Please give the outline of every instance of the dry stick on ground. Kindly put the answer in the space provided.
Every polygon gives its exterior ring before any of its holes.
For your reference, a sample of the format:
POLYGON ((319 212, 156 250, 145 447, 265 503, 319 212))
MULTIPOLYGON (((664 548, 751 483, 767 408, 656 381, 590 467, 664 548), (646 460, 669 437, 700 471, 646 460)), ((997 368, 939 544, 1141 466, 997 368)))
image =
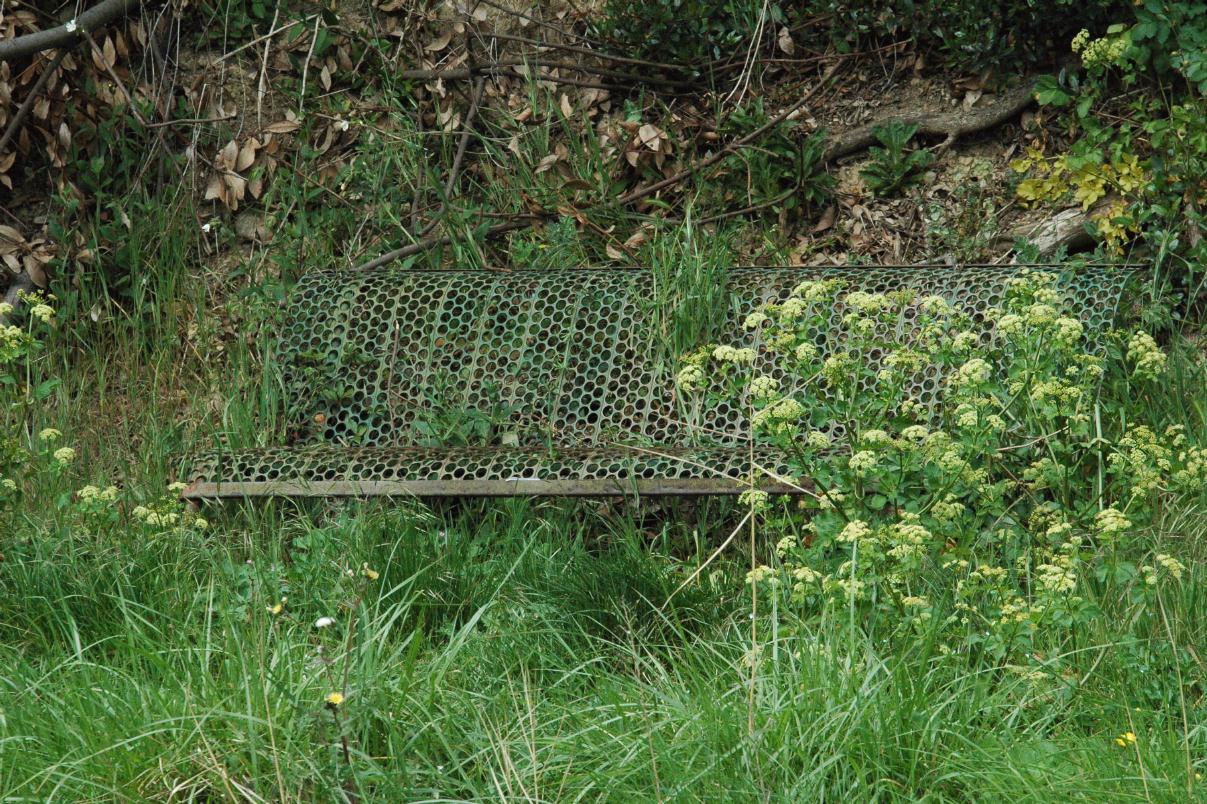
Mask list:
POLYGON ((465 119, 452 166, 444 187, 444 197, 430 222, 415 235, 417 242, 408 246, 395 249, 357 267, 357 270, 369 270, 406 256, 436 246, 437 242, 432 242, 420 249, 415 247, 428 242, 430 233, 436 228, 448 206, 460 174, 472 130, 472 126, 484 92, 485 78, 479 78, 475 84, 470 106, 465 119))
POLYGON ((763 125, 748 134, 729 143, 716 152, 668 178, 621 196, 616 202, 621 205, 627 205, 648 197, 662 190, 678 184, 705 169, 726 158, 750 143, 755 141, 787 119, 806 105, 830 80, 838 71, 840 65, 831 65, 813 87, 800 99, 763 125))
POLYGON ((108 24, 139 5, 140 0, 104 0, 101 3, 83 12, 73 20, 57 27, 17 37, 13 39, 0 42, 0 62, 7 61, 31 55, 52 48, 66 48, 75 45, 83 36, 85 32, 94 31, 108 24))

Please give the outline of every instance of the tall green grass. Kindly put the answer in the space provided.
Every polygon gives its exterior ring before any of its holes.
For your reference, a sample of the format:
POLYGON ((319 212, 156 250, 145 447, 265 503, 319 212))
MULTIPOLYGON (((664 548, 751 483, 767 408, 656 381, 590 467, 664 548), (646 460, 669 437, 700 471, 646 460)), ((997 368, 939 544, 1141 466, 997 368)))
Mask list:
POLYGON ((684 560, 661 554, 631 528, 604 525, 587 511, 516 501, 436 514, 413 506, 352 505, 321 511, 234 509, 223 513, 210 537, 145 544, 113 533, 107 545, 88 544, 79 534, 30 534, 49 551, 6 566, 0 600, 3 622, 0 784, 9 800, 968 800, 1184 800, 1207 747, 1197 689, 1186 687, 1189 720, 1183 721, 1175 679, 1147 677, 1115 648, 1132 639, 1196 648, 1206 626, 1201 569, 1166 606, 1169 630, 1120 605, 1070 661, 1076 675, 1033 678, 987 670, 927 646, 892 656, 826 631, 805 629, 788 614, 760 615, 761 639, 750 693, 749 604, 741 592, 741 571, 729 563, 670 598, 687 570, 684 560), (346 575, 364 562, 380 574, 376 581, 346 575), (324 706, 324 696, 341 689, 347 698, 335 711, 324 706), (1134 747, 1118 748, 1113 739, 1128 730, 1138 735, 1134 747), (277 616, 267 610, 284 594, 289 600, 277 616), (315 629, 323 615, 336 624, 315 629))

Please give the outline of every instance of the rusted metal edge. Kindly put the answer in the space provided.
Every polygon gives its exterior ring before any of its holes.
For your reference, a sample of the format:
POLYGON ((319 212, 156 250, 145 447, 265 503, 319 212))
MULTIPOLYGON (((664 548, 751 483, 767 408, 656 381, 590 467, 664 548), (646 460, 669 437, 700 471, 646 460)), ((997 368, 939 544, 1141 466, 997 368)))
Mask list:
MULTIPOLYGON (((278 496, 287 497, 360 497, 383 496, 434 497, 592 496, 655 496, 738 495, 748 486, 728 478, 651 478, 611 479, 411 480, 343 481, 294 481, 282 480, 250 482, 195 481, 180 494, 183 499, 192 500, 278 496)), ((758 488, 773 494, 802 494, 801 489, 769 481, 758 484, 758 488)))

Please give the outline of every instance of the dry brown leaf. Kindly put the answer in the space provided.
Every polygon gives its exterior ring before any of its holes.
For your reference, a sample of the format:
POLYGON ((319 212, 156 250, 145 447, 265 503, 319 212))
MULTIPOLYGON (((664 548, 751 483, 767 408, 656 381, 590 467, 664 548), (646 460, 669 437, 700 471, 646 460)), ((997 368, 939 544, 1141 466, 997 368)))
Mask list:
POLYGON ((778 34, 777 43, 780 49, 786 54, 790 56, 794 54, 795 50, 795 46, 789 30, 786 26, 781 28, 778 34))
POLYGON ((662 139, 665 133, 654 125, 646 123, 641 125, 638 131, 638 137, 641 143, 651 150, 657 152, 660 150, 662 139))
POLYGON ((446 30, 437 37, 424 46, 424 52, 438 52, 446 48, 449 44, 451 40, 452 34, 452 30, 446 30))
POLYGON ((247 180, 235 173, 225 173, 222 178, 227 189, 226 198, 226 204, 233 211, 237 210, 239 202, 243 199, 246 191, 247 184, 247 180))
POLYGON ((818 222, 812 227, 811 232, 815 234, 822 232, 832 227, 836 220, 837 208, 834 204, 826 208, 818 222))
POLYGON ((265 131, 275 134, 283 134, 290 133, 299 129, 301 124, 296 120, 287 119, 272 123, 265 127, 265 131))
POLYGON ((626 255, 619 249, 614 246, 610 243, 605 245, 605 254, 611 259, 616 260, 620 260, 624 259, 626 255))
POLYGON ((324 90, 330 90, 332 85, 331 71, 325 64, 321 70, 319 76, 320 82, 324 90))
POLYGON ((560 99, 560 110, 565 118, 570 118, 573 114, 573 108, 566 93, 562 93, 560 99))
POLYGON ((220 176, 216 174, 209 179, 204 197, 207 200, 219 200, 225 203, 225 187, 220 176))
POLYGON ((35 259, 30 258, 26 258, 23 265, 25 272, 36 286, 40 288, 46 288, 48 284, 48 280, 44 269, 41 262, 35 259))
POLYGON ((233 170, 238 156, 238 146, 233 138, 218 154, 215 163, 219 170, 228 171, 233 170))
POLYGON ((247 140, 239 151, 237 159, 235 163, 235 170, 240 171, 244 171, 254 163, 257 151, 261 144, 254 137, 247 140))
POLYGON ((8 225, 0 224, 0 238, 14 244, 25 243, 25 237, 16 229, 8 225))

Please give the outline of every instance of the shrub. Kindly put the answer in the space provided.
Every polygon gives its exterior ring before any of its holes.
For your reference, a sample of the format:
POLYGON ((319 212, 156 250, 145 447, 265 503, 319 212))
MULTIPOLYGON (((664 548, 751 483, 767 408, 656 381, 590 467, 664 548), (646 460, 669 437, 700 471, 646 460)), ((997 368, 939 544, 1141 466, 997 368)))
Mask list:
POLYGON ((1095 0, 1085 4, 1062 0, 1052 3, 1038 3, 1033 0, 1010 0, 1000 3, 987 0, 875 0, 850 4, 841 0, 826 0, 821 5, 832 17, 832 38, 842 49, 856 49, 876 40, 912 37, 921 49, 936 56, 939 61, 954 67, 977 71, 996 66, 1013 66, 1042 60, 1063 48, 1069 37, 1082 27, 1105 25, 1111 17, 1125 12, 1131 6, 1109 0, 1095 0))
MULTIPOLYGON (((940 297, 847 291, 839 280, 803 281, 784 303, 769 305, 746 321, 759 334, 754 352, 724 345, 689 354, 679 380, 686 391, 703 386, 706 399, 751 407, 754 438, 781 451, 798 481, 814 485, 797 507, 776 515, 766 492, 747 490, 743 500, 763 516, 775 539, 780 566, 755 568, 749 581, 777 588, 805 617, 838 618, 878 635, 936 638, 945 649, 982 653, 1000 661, 1024 661, 1039 646, 1062 637, 1097 616, 1096 596, 1104 591, 1145 598, 1161 583, 1178 583, 1184 567, 1175 557, 1149 554, 1141 534, 1169 492, 1201 489, 1207 477, 1207 453, 1190 445, 1179 427, 1160 432, 1137 425, 1107 442, 1098 432, 1097 391, 1107 365, 1089 352, 1081 321, 1063 311, 1051 274, 1033 272, 1013 280, 1002 307, 994 312, 996 335, 992 342, 974 330, 972 322, 940 297), (933 408, 926 408, 911 389, 929 377, 940 385, 933 408), (831 309, 845 310, 840 330, 823 339, 831 309)), ((1165 357, 1150 336, 1140 331, 1120 343, 1134 383, 1148 383, 1164 370, 1165 357)))
MULTIPOLYGON (((742 149, 724 160, 716 173, 701 177, 704 194, 721 194, 721 206, 768 208, 773 212, 816 209, 828 202, 834 179, 821 166, 826 137, 820 132, 808 133, 794 120, 785 120, 761 137, 758 148, 742 149)), ((735 141, 764 126, 770 120, 761 97, 734 110, 720 128, 727 141, 735 141)))
MULTIPOLYGON (((650 3, 639 0, 608 0, 601 20, 596 27, 596 33, 612 41, 626 52, 642 58, 685 66, 697 73, 705 72, 706 64, 731 52, 756 32, 763 3, 752 0, 654 0, 650 3)), ((771 22, 782 24, 784 16, 779 4, 771 4, 768 11, 771 22)))

